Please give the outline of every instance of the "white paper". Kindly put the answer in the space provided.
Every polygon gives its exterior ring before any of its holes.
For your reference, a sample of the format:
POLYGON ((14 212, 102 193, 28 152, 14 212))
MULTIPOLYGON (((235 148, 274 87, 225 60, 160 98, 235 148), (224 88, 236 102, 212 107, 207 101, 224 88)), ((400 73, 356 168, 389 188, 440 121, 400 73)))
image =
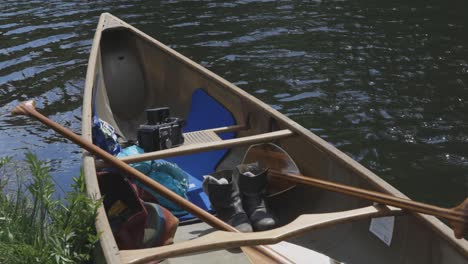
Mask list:
POLYGON ((370 228, 369 230, 387 245, 390 246, 393 234, 395 217, 391 216, 390 217, 386 217, 374 218, 371 220, 370 228))

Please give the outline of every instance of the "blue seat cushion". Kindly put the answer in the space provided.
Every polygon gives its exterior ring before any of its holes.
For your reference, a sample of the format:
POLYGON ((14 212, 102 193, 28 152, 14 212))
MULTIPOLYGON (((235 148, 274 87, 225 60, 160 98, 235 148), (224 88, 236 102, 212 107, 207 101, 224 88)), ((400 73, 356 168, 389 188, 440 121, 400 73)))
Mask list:
MULTIPOLYGON (((190 201, 207 211, 211 211, 211 207, 209 199, 202 189, 203 176, 214 172, 217 166, 227 152, 227 149, 199 153, 171 158, 165 159, 175 163, 189 174, 189 187, 187 195, 190 201)), ((184 133, 189 132, 227 126, 231 126, 236 124, 233 115, 222 105, 202 89, 196 89, 192 95, 190 111, 184 129, 184 133)), ((222 140, 234 138, 235 134, 232 132, 220 134, 222 140)), ((179 218, 182 220, 187 220, 194 217, 190 215, 186 215, 179 218)))

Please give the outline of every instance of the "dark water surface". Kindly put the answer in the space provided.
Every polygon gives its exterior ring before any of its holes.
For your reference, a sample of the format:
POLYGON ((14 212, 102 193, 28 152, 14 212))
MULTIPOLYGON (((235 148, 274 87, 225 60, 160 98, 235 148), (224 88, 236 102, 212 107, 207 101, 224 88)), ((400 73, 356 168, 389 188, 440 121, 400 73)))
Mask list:
POLYGON ((58 182, 64 186, 70 183, 70 177, 78 174, 80 166, 80 150, 39 123, 26 118, 9 116, 8 111, 20 101, 33 97, 44 113, 60 123, 80 132, 81 102, 88 56, 99 13, 111 12, 205 66, 271 105, 341 149, 411 197, 420 200, 448 206, 457 204, 468 195, 468 20, 465 15, 468 5, 462 1, 267 1, 55 1, 2 1, 0 6, 0 156, 9 155, 20 157, 24 151, 31 150, 51 162, 58 182))

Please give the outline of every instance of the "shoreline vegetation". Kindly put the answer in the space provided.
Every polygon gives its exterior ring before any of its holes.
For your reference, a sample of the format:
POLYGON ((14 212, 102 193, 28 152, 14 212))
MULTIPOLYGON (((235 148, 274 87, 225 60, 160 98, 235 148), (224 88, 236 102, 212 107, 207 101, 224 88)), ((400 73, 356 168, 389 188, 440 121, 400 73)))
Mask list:
POLYGON ((97 201, 87 196, 83 173, 78 177, 74 178, 70 190, 63 199, 54 197, 55 185, 50 173, 50 168, 45 162, 40 160, 33 153, 26 153, 24 164, 13 160, 9 157, 0 157, 0 263, 91 263, 93 258, 93 252, 99 238, 94 225, 98 207, 102 201, 97 201))

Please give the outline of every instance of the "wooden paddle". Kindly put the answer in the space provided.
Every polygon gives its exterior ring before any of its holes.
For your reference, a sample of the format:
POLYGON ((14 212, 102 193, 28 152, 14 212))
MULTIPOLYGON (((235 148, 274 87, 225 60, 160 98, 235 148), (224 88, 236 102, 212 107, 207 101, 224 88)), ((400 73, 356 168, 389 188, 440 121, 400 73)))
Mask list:
MULTIPOLYGON (((265 168, 269 168, 268 175, 273 181, 269 182, 275 184, 284 180, 293 184, 302 184, 316 187, 356 197, 383 204, 397 207, 408 211, 432 215, 449 220, 450 225, 454 232, 456 238, 461 239, 467 231, 468 217, 468 198, 458 206, 450 209, 444 208, 390 195, 331 182, 307 176, 298 175, 297 169, 287 172, 286 170, 290 165, 284 165, 280 166, 277 164, 291 164, 289 156, 285 156, 282 149, 276 145, 271 143, 252 145, 245 155, 243 163, 259 161, 259 166, 265 168)), ((284 189, 288 185, 283 182, 279 186, 272 186, 267 189, 275 191, 284 189)))
MULTIPOLYGON (((205 211, 189 201, 176 194, 164 186, 153 180, 137 170, 110 154, 93 144, 85 140, 68 129, 49 119, 36 110, 34 101, 27 101, 21 103, 12 110, 12 114, 32 116, 41 122, 78 145, 122 171, 126 173, 154 191, 165 197, 211 226, 217 229, 233 232, 239 232, 238 230, 216 217, 205 211)), ((250 260, 256 263, 268 263, 273 261, 277 263, 292 263, 287 258, 274 252, 274 251, 265 246, 258 246, 254 248, 241 248, 250 260)))
MULTIPOLYGON (((281 241, 304 234, 308 232, 340 224, 349 223, 355 221, 372 218, 386 216, 392 216, 401 214, 401 208, 390 207, 378 205, 338 212, 314 214, 305 214, 301 215, 288 224, 271 230, 258 232, 242 233, 235 233, 223 231, 216 231, 198 238, 156 248, 132 250, 125 250, 121 251, 121 255, 125 262, 135 264, 145 263, 152 260, 175 257, 192 254, 205 251, 230 248, 236 248, 242 246, 251 246, 263 244, 275 244, 281 241)), ((304 248, 303 253, 310 252, 314 252, 304 248)), ((283 244, 289 245, 291 243, 283 242, 283 244)), ((310 260, 306 263, 315 263, 310 260)))

